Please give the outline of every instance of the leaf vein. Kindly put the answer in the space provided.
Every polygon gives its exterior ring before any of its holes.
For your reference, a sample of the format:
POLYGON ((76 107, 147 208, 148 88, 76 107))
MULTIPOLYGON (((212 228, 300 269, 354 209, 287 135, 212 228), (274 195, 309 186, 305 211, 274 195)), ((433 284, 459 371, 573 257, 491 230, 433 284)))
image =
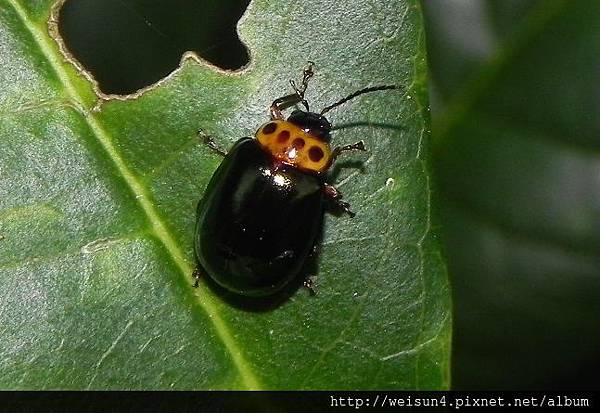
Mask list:
MULTIPOLYGON (((93 112, 84 118, 90 129, 116 167, 123 179, 135 196, 135 198, 151 224, 153 232, 163 245, 167 252, 182 275, 187 278, 192 272, 192 268, 185 258, 180 248, 170 233, 166 225, 158 212, 152 204, 146 190, 118 153, 109 136, 93 112)), ((50 42, 50 38, 32 22, 19 0, 8 0, 25 27, 28 30, 45 58, 51 66, 70 99, 84 107, 84 100, 73 85, 67 72, 63 67, 63 59, 55 53, 55 49, 50 42)), ((203 294, 203 299, 197 301, 207 314, 221 340, 227 349, 245 384, 248 389, 259 389, 259 384, 227 326, 216 310, 216 306, 209 294, 203 294)))

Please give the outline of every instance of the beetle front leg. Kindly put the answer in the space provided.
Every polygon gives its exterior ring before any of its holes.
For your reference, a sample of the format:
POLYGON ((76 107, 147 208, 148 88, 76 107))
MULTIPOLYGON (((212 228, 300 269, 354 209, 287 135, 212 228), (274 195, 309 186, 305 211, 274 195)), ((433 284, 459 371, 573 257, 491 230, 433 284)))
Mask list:
POLYGON ((309 61, 307 68, 304 69, 302 82, 299 88, 294 81, 290 79, 290 83, 295 92, 295 93, 276 99, 271 105, 269 112, 272 120, 279 119, 284 119, 282 111, 295 105, 300 103, 309 111, 308 102, 303 98, 310 79, 314 76, 313 67, 313 63, 309 61))
POLYGON ((277 99, 271 104, 270 109, 270 114, 271 120, 277 119, 282 120, 284 119, 282 111, 299 103, 303 103, 306 107, 307 104, 302 95, 295 93, 277 99))
POLYGON ((347 151, 366 151, 366 148, 364 144, 364 141, 361 140, 353 144, 347 145, 342 146, 334 148, 332 152, 331 160, 332 164, 340 154, 347 151))
POLYGON ((325 183, 324 186, 324 192, 326 197, 338 208, 342 210, 347 213, 350 217, 354 217, 356 215, 350 208, 350 204, 341 200, 342 196, 341 192, 333 186, 329 184, 325 183))
POLYGON ((227 155, 227 151, 219 146, 215 141, 212 136, 211 136, 207 134, 201 129, 199 129, 197 133, 198 138, 201 139, 202 143, 207 146, 212 150, 223 157, 227 155))

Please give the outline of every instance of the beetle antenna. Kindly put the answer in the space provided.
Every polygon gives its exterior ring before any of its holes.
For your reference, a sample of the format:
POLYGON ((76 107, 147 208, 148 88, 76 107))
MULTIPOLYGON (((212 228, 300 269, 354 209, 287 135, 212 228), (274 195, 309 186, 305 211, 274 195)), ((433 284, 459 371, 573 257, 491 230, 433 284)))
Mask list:
POLYGON ((305 107, 307 112, 309 111, 308 103, 304 97, 308 84, 309 80, 314 76, 313 65, 314 67, 314 62, 308 60, 306 67, 303 72, 303 78, 300 87, 297 86, 294 80, 289 80, 290 84, 294 90, 300 101, 305 107))
POLYGON ((399 87, 395 85, 382 85, 378 86, 367 87, 363 89, 357 91, 330 105, 325 107, 320 113, 322 115, 331 110, 335 108, 360 95, 376 91, 386 90, 399 89, 399 87))

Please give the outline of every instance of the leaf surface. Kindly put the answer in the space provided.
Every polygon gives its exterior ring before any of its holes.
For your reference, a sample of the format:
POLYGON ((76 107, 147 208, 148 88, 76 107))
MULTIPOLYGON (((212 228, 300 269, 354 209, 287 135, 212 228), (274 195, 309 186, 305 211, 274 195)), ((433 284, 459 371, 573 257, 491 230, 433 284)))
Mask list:
POLYGON ((428 105, 426 97, 424 40, 419 3, 414 1, 372 2, 252 2, 238 29, 253 58, 249 67, 238 73, 223 73, 190 57, 164 81, 136 97, 106 101, 97 112, 92 84, 65 60, 47 30, 52 1, 2 0, 0 11, 0 229, 0 332, 0 386, 4 388, 149 389, 447 388, 449 380, 450 307, 446 273, 431 222, 431 192, 428 167, 428 105), (364 96, 331 113, 336 143, 350 143, 363 138, 371 151, 342 161, 332 177, 358 213, 357 218, 327 216, 317 274, 317 298, 300 289, 278 306, 261 311, 232 304, 232 298, 203 284, 193 289, 195 207, 220 159, 197 141, 196 132, 201 127, 225 147, 255 131, 266 119, 266 109, 272 100, 289 92, 288 78, 297 78, 307 59, 317 62, 318 73, 307 94, 315 109, 367 85, 396 83, 406 86, 406 93, 390 92, 364 96), (322 24, 337 15, 336 24, 322 24))

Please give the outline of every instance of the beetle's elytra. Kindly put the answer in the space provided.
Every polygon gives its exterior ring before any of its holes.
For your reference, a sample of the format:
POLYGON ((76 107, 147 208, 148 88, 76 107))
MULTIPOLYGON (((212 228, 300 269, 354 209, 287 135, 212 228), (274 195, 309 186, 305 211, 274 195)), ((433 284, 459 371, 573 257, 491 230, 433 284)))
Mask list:
POLYGON ((354 150, 365 150, 363 142, 331 148, 331 125, 323 114, 362 93, 397 88, 392 85, 369 87, 358 91, 325 108, 319 113, 311 112, 304 96, 309 79, 313 76, 312 63, 305 70, 300 88, 291 81, 294 93, 275 100, 270 107, 270 121, 259 127, 254 138, 242 138, 227 152, 220 150, 211 137, 201 134, 205 141, 212 149, 224 155, 224 159, 214 174, 198 207, 195 248, 200 267, 195 273, 197 286, 199 276, 205 273, 225 289, 244 296, 266 296, 276 293, 298 276, 311 253, 320 230, 326 206, 331 204, 353 216, 348 204, 342 201, 340 192, 326 181, 325 174, 341 153, 354 150), (286 120, 281 111, 301 103, 306 110, 294 110, 286 120))

